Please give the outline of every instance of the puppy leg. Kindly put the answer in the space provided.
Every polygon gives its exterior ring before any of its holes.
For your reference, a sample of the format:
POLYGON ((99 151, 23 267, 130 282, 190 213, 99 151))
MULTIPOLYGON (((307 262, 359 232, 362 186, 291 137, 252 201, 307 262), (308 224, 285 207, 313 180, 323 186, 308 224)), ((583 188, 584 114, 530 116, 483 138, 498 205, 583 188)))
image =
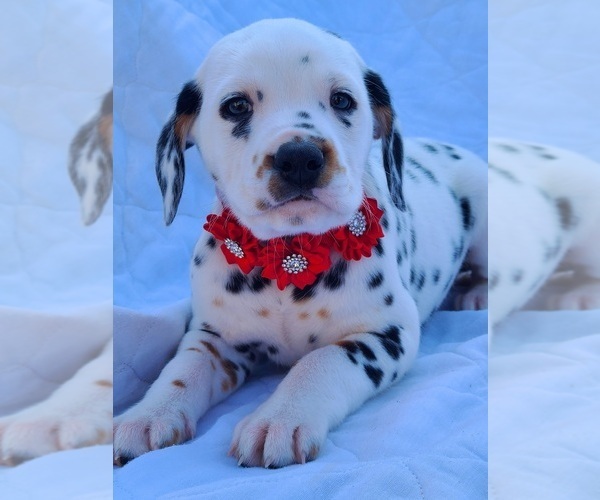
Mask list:
POLYGON ((234 432, 230 453, 237 458, 239 465, 250 466, 280 467, 295 463, 304 463, 315 458, 329 431, 365 401, 389 386, 404 374, 412 363, 418 349, 419 327, 415 312, 413 321, 405 319, 402 324, 390 324, 379 331, 350 335, 340 342, 312 351, 297 362, 270 398, 237 425, 234 432))
POLYGON ((206 330, 191 330, 186 333, 174 358, 167 364, 141 401, 124 413, 114 419, 114 465, 122 465, 146 452, 181 443, 194 438, 197 420, 213 405, 224 399, 241 385, 249 374, 255 359, 237 351, 222 340, 217 333, 206 330))
POLYGON ((12 415, 0 419, 0 464, 13 465, 51 452, 110 442, 110 428, 112 417, 112 341, 110 341, 99 356, 80 369, 73 377, 60 387, 46 400, 12 415))

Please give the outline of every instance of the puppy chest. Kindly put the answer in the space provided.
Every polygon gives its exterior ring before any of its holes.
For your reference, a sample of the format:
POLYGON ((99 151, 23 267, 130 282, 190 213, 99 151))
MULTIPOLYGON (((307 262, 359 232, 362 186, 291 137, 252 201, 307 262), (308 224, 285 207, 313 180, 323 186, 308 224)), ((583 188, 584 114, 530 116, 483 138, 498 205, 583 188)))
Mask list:
POLYGON ((265 351, 273 361, 285 364, 292 363, 313 349, 335 342, 347 335, 371 330, 380 327, 392 314, 396 284, 390 280, 390 273, 373 270, 371 266, 358 263, 334 262, 331 268, 320 276, 317 282, 302 289, 290 285, 281 292, 274 281, 263 279, 257 269, 246 275, 240 272, 237 266, 224 264, 220 251, 204 258, 201 266, 194 264, 192 272, 194 321, 208 323, 231 345, 250 344, 259 342, 265 346, 265 351))

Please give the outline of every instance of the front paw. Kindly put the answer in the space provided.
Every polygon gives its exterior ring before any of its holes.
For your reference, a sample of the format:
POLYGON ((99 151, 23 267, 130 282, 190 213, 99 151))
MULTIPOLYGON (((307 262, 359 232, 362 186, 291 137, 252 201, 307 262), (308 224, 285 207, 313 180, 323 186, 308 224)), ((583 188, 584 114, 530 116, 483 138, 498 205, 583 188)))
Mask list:
POLYGON ((0 420, 0 465, 16 465, 25 461, 53 452, 93 445, 110 443, 110 415, 87 414, 72 415, 58 413, 45 413, 34 411, 30 412, 26 411, 0 420))
POLYGON ((259 466, 275 468, 297 463, 302 464, 315 458, 327 435, 328 427, 325 421, 318 416, 314 408, 308 411, 286 401, 276 402, 273 396, 255 411, 244 419, 236 426, 229 454, 238 459, 238 465, 247 466, 259 466))
POLYGON ((114 419, 113 430, 113 459, 114 465, 121 466, 143 454, 151 451, 182 443, 193 438, 195 433, 196 421, 182 408, 164 406, 159 408, 147 409, 143 407, 136 406, 114 419))

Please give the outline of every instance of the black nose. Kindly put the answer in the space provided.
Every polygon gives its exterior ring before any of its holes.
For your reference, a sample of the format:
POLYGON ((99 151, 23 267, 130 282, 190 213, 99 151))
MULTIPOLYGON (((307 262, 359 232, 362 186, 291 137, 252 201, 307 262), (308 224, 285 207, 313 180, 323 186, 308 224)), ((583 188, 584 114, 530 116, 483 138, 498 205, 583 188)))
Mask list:
POLYGON ((308 141, 301 141, 299 142, 291 141, 283 144, 279 147, 275 155, 273 167, 281 176, 286 181, 294 185, 305 189, 309 189, 315 186, 318 178, 324 166, 324 159, 323 154, 319 148, 313 143, 308 141))

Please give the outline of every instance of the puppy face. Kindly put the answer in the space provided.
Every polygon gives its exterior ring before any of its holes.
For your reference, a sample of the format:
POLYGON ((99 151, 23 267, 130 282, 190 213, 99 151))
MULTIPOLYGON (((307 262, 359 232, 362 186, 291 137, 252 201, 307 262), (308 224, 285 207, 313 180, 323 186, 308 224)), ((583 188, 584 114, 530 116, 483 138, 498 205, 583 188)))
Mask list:
POLYGON ((375 80, 351 45, 332 34, 299 20, 279 19, 258 22, 223 39, 212 48, 193 81, 188 83, 179 95, 175 114, 163 130, 157 149, 157 174, 165 202, 165 218, 169 224, 175 214, 183 183, 183 149, 189 140, 199 147, 206 167, 215 179, 218 197, 260 240, 305 232, 319 234, 348 222, 361 203, 363 195, 362 180, 374 130, 391 133, 393 116, 386 91, 377 76, 375 80), (388 107, 388 112, 378 113, 373 105, 388 107), (378 100, 372 93, 370 86, 386 98, 378 100))

